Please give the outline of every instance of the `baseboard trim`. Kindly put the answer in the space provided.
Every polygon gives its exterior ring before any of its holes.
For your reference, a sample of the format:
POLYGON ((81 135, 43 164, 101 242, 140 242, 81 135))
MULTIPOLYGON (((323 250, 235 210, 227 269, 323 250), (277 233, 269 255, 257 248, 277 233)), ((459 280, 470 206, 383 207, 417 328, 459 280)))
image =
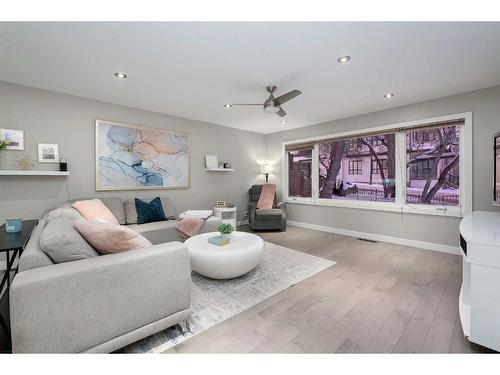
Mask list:
POLYGON ((288 225, 305 228, 331 233, 343 235, 370 240, 391 243, 434 251, 460 255, 460 251, 458 246, 456 247, 445 245, 396 237, 370 233, 349 230, 301 222, 288 220, 288 225))

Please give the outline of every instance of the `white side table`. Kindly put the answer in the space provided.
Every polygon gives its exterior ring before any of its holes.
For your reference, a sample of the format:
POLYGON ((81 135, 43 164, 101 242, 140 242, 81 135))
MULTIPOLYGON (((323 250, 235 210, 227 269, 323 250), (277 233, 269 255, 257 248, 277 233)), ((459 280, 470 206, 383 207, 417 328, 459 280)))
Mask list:
POLYGON ((236 230, 237 226, 237 207, 228 207, 220 208, 214 207, 213 210, 213 215, 221 219, 223 224, 224 223, 228 223, 232 225, 236 230))

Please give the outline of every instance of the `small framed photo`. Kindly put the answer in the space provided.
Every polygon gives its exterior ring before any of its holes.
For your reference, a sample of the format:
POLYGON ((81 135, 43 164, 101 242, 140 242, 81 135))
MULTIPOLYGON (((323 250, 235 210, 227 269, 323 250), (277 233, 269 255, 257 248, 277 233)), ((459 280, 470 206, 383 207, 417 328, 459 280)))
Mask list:
POLYGON ((5 150, 24 151, 24 131, 25 130, 0 128, 0 139, 9 143, 5 150))
POLYGON ((39 143, 38 146, 38 162, 43 163, 59 163, 59 153, 58 144, 45 144, 39 143))
POLYGON ((207 169, 217 169, 218 167, 218 156, 214 154, 206 154, 205 157, 205 164, 207 169))
POLYGON ((216 207, 219 208, 224 208, 226 206, 226 202, 224 201, 216 201, 216 207))

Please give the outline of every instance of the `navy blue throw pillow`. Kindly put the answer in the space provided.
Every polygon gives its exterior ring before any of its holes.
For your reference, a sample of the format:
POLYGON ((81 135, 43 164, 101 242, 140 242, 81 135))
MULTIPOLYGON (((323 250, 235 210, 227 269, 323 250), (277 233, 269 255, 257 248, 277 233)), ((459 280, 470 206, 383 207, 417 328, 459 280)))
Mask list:
POLYGON ((148 203, 140 199, 135 198, 135 203, 137 214, 137 223, 142 224, 151 222, 164 221, 168 219, 165 214, 159 197, 155 197, 152 201, 148 203))

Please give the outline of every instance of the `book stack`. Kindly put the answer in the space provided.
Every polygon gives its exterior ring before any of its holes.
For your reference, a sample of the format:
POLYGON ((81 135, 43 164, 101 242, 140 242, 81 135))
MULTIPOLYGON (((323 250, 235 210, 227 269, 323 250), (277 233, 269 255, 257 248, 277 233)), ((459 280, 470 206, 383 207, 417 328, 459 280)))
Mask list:
POLYGON ((219 236, 210 237, 208 238, 208 242, 211 244, 219 246, 223 246, 228 244, 230 243, 230 239, 226 237, 218 235, 219 236))

